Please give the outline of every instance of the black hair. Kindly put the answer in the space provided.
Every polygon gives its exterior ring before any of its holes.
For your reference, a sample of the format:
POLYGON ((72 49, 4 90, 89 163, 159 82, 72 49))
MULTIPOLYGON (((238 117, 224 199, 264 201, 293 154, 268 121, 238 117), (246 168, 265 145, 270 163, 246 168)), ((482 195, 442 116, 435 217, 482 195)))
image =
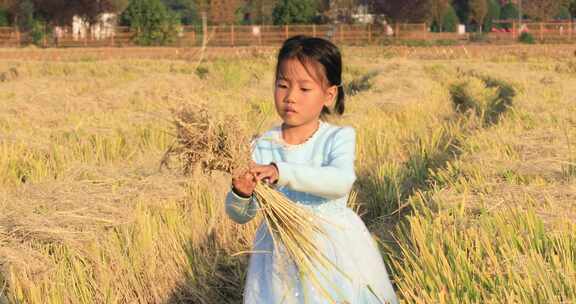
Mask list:
MULTIPOLYGON (((314 63, 311 65, 315 68, 318 75, 324 75, 329 87, 330 86, 338 86, 337 98, 334 107, 335 112, 340 115, 344 114, 345 107, 344 102, 345 96, 342 84, 342 63, 341 54, 338 48, 331 42, 325 39, 312 37, 303 35, 297 35, 285 40, 278 54, 275 79, 277 80, 280 72, 281 64, 285 61, 291 59, 298 59, 303 66, 307 67, 306 63, 314 63)), ((321 115, 331 114, 330 108, 324 106, 321 115)))

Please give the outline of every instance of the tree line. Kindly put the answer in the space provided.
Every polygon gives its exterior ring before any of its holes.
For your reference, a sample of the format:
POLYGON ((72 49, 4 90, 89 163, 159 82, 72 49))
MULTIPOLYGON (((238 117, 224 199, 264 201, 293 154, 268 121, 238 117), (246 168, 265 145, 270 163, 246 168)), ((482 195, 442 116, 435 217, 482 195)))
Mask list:
MULTIPOLYGON (((518 19, 520 14, 518 1, 522 2, 522 18, 538 21, 554 19, 570 19, 576 17, 576 0, 377 0, 238 0, 234 19, 227 22, 234 24, 318 24, 339 22, 346 23, 355 23, 354 15, 360 12, 370 14, 388 22, 427 22, 433 31, 455 31, 458 24, 465 24, 469 30, 489 30, 494 27, 493 20, 518 19)), ((16 26, 22 31, 37 32, 41 29, 51 28, 60 25, 70 25, 74 16, 78 16, 90 24, 95 24, 103 13, 113 13, 118 15, 118 23, 132 27, 146 43, 165 42, 173 38, 177 25, 187 25, 200 24, 202 15, 209 11, 210 7, 224 3, 222 0, 0 0, 0 26, 16 26)))
MULTIPOLYGON (((350 17, 360 7, 364 7, 368 13, 379 15, 391 22, 426 22, 442 28, 445 23, 484 24, 486 20, 518 18, 517 0, 513 1, 491 0, 250 0, 246 1, 238 0, 237 18, 230 23, 283 24, 329 23, 336 20, 350 23, 355 21, 350 17)), ((99 15, 106 12, 120 14, 121 18, 120 22, 130 23, 129 15, 138 9, 144 14, 148 11, 159 11, 162 16, 177 18, 179 23, 187 25, 200 23, 201 12, 206 11, 214 0, 38 0, 0 0, 0 26, 17 25, 25 28, 30 26, 33 20, 41 20, 52 25, 70 25, 73 16, 78 16, 90 23, 96 22, 99 15)), ((576 0, 522 0, 523 18, 536 20, 565 19, 576 17, 576 0)), ((143 17, 158 18, 155 14, 149 13, 143 17)))

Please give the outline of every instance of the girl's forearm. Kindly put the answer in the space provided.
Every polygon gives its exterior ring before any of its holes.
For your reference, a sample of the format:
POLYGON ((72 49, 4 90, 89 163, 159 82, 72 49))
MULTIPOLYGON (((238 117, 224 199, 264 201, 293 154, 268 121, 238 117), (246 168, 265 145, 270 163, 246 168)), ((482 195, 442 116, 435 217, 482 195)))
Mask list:
POLYGON ((318 196, 330 199, 334 199, 346 196, 349 193, 356 178, 353 166, 341 167, 333 166, 313 167, 282 162, 277 162, 276 165, 278 167, 279 175, 278 185, 288 187, 296 191, 309 193, 318 196))
POLYGON ((257 212, 257 204, 256 200, 252 197, 248 198, 244 198, 238 195, 231 190, 228 193, 225 200, 225 207, 227 215, 235 222, 241 224, 247 223, 254 218, 257 212))

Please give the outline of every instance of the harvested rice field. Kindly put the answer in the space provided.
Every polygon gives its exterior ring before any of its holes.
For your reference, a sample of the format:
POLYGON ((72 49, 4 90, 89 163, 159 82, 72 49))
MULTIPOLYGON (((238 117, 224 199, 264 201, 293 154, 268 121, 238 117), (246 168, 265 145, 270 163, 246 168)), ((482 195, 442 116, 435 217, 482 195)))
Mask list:
MULTIPOLYGON (((231 180, 226 174, 185 169, 179 159, 164 157, 177 138, 175 119, 182 109, 202 105, 210 109, 214 121, 233 119, 247 139, 277 123, 272 94, 275 55, 273 50, 246 50, 220 56, 179 51, 187 56, 168 55, 174 50, 146 49, 147 55, 127 56, 128 48, 120 57, 91 54, 83 56, 77 51, 27 50, 17 57, 13 50, 0 50, 0 303, 241 303, 249 250, 258 220, 239 226, 226 217, 223 200, 231 180)), ((343 48, 348 112, 335 123, 355 126, 358 134, 356 172, 358 176, 349 205, 362 216, 379 245, 402 303, 576 303, 576 67, 575 46, 508 46, 511 50, 448 48, 343 48)))

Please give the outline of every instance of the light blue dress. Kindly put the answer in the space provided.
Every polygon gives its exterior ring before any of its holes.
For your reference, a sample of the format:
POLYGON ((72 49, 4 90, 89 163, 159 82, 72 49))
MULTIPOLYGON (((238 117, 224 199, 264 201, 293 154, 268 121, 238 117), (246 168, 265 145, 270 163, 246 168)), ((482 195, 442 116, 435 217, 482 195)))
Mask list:
MULTIPOLYGON (((254 142, 253 159, 257 164, 269 164, 274 161, 279 171, 278 189, 293 201, 304 206, 326 220, 320 222, 326 234, 314 236, 315 242, 325 255, 337 266, 338 270, 320 271, 317 276, 336 303, 364 304, 389 303, 398 303, 397 299, 376 243, 357 214, 346 206, 349 193, 356 178, 354 170, 355 150, 355 130, 349 127, 339 127, 322 121, 319 128, 309 140, 299 145, 290 145, 283 142, 280 127, 272 128, 254 142)), ((244 304, 315 303, 331 303, 306 277, 300 276, 281 245, 276 251, 265 222, 258 229, 254 240, 244 292, 244 304)), ((226 198, 226 211, 230 218, 239 223, 245 223, 251 220, 257 212, 258 204, 255 199, 245 199, 230 191, 226 198)))

